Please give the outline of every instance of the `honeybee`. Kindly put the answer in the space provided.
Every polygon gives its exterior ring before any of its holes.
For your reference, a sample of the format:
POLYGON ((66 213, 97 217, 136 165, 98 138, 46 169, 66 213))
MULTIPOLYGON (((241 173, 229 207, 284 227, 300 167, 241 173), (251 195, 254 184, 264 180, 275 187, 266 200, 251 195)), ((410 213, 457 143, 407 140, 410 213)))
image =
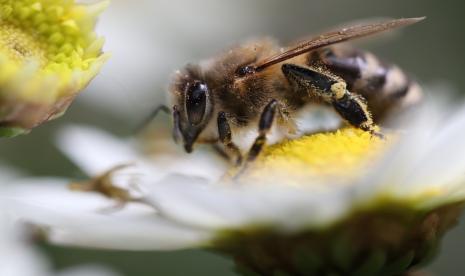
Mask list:
POLYGON ((279 47, 272 39, 266 38, 248 42, 235 47, 212 59, 196 64, 189 64, 183 69, 176 72, 169 89, 170 107, 162 106, 154 111, 148 120, 152 119, 161 110, 171 112, 174 124, 173 133, 175 140, 182 140, 186 152, 192 152, 194 143, 204 143, 218 145, 238 164, 253 161, 267 142, 267 134, 273 132, 277 138, 273 142, 302 135, 296 123, 296 118, 310 105, 324 105, 333 109, 346 123, 375 135, 382 136, 378 131, 375 124, 394 111, 408 107, 418 102, 422 96, 421 88, 398 67, 382 62, 371 53, 350 47, 339 43, 416 23, 425 18, 406 18, 371 24, 358 25, 323 34, 286 48, 279 47))

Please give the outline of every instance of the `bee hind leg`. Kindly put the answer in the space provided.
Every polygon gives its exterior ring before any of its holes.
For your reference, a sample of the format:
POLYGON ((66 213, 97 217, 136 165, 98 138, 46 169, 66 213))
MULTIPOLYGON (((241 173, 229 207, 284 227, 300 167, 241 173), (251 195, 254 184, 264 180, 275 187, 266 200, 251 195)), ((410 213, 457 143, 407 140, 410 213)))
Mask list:
POLYGON ((333 99, 332 105, 336 111, 340 114, 340 116, 350 124, 356 127, 368 132, 372 135, 380 138, 384 138, 383 134, 379 133, 376 129, 376 125, 373 121, 372 116, 368 109, 368 107, 363 97, 359 95, 351 93, 347 91, 344 96, 338 99, 333 99))
POLYGON ((219 112, 217 119, 219 138, 221 142, 228 151, 234 155, 235 155, 236 160, 235 161, 236 166, 242 165, 243 159, 242 155, 238 147, 232 142, 232 138, 231 129, 229 124, 225 113, 223 112, 219 112))
POLYGON ((330 103, 338 114, 346 121, 353 126, 369 132, 374 136, 382 137, 382 135, 376 131, 376 126, 373 120, 371 113, 368 108, 366 100, 360 95, 352 93, 347 90, 347 85, 345 81, 319 71, 309 68, 299 66, 292 64, 284 64, 282 67, 283 72, 288 79, 296 85, 303 88, 330 103))

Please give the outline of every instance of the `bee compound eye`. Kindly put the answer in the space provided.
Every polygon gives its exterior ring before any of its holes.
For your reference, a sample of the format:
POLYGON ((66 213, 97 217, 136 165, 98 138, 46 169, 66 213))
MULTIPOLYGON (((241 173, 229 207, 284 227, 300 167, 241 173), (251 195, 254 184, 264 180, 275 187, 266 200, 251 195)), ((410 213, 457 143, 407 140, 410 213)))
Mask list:
POLYGON ((207 99, 208 88, 206 84, 202 82, 195 82, 188 88, 186 96, 186 109, 187 117, 190 123, 194 125, 200 124, 202 121, 206 111, 207 99))

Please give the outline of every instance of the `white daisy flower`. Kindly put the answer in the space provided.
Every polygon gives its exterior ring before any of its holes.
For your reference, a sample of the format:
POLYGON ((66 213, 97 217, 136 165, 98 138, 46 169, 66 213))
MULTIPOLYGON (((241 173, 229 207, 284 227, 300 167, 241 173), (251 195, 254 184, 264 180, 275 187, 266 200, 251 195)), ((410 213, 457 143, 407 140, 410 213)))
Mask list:
MULTIPOLYGON (((49 276, 53 275, 62 276, 116 276, 116 274, 105 268, 96 266, 75 267, 59 273, 52 273, 50 267, 51 266, 45 257, 29 243, 30 238, 25 228, 11 216, 11 212, 8 210, 9 206, 4 201, 0 201, 0 275, 5 276, 49 276)), ((0 193, 3 191, 5 183, 10 182, 19 177, 19 173, 7 167, 0 166, 0 193)))
POLYGON ((99 130, 87 127, 73 127, 64 130, 59 139, 60 147, 88 174, 97 177, 79 186, 75 184, 71 186, 88 192, 70 191, 68 179, 31 179, 18 182, 1 199, 12 208, 12 215, 44 228, 49 242, 67 245, 128 250, 168 250, 196 247, 207 248, 233 256, 240 272, 247 275, 397 275, 423 264, 430 259, 446 231, 455 224, 465 198, 465 147, 461 144, 465 133, 465 108, 445 113, 430 108, 416 119, 408 118, 414 127, 404 132, 386 130, 387 140, 381 140, 359 130, 350 128, 328 133, 321 133, 270 146, 235 183, 227 180, 231 171, 223 161, 206 150, 199 149, 191 155, 182 154, 169 140, 153 137, 141 141, 121 140, 99 130), (128 168, 105 173, 115 167, 120 168, 122 164, 132 164, 128 168), (127 203, 123 208, 110 210, 117 203, 127 203))

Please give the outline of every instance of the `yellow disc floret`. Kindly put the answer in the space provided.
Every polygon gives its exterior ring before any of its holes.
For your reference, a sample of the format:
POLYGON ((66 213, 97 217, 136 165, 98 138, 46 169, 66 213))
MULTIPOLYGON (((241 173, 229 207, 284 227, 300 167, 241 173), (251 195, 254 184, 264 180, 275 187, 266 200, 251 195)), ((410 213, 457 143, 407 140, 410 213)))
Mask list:
POLYGON ((291 140, 278 144, 266 148, 258 160, 252 164, 243 177, 247 182, 257 183, 268 182, 271 180, 293 185, 301 185, 307 183, 328 183, 328 177, 332 183, 337 183, 336 179, 349 180, 359 175, 374 159, 382 154, 388 140, 384 140, 374 136, 367 132, 357 129, 351 128, 347 128, 330 133, 320 133, 291 140))
MULTIPOLYGON (((0 123, 4 125, 19 125, 27 128, 36 122, 47 118, 29 119, 25 121, 24 116, 12 118, 11 113, 19 111, 15 105, 53 105, 63 98, 72 96, 87 85, 90 80, 95 76, 108 56, 102 53, 103 39, 97 37, 94 31, 95 23, 98 15, 108 5, 107 0, 92 5, 76 4, 74 0, 0 0, 0 112, 0 123)), ((41 116, 51 117, 55 114, 41 114, 41 116)))
POLYGON ((7 56, 11 61, 15 63, 18 67, 27 62, 33 61, 34 60, 38 61, 41 66, 43 66, 47 63, 45 45, 36 40, 31 36, 13 25, 6 23, 0 29, 0 52, 7 56))

